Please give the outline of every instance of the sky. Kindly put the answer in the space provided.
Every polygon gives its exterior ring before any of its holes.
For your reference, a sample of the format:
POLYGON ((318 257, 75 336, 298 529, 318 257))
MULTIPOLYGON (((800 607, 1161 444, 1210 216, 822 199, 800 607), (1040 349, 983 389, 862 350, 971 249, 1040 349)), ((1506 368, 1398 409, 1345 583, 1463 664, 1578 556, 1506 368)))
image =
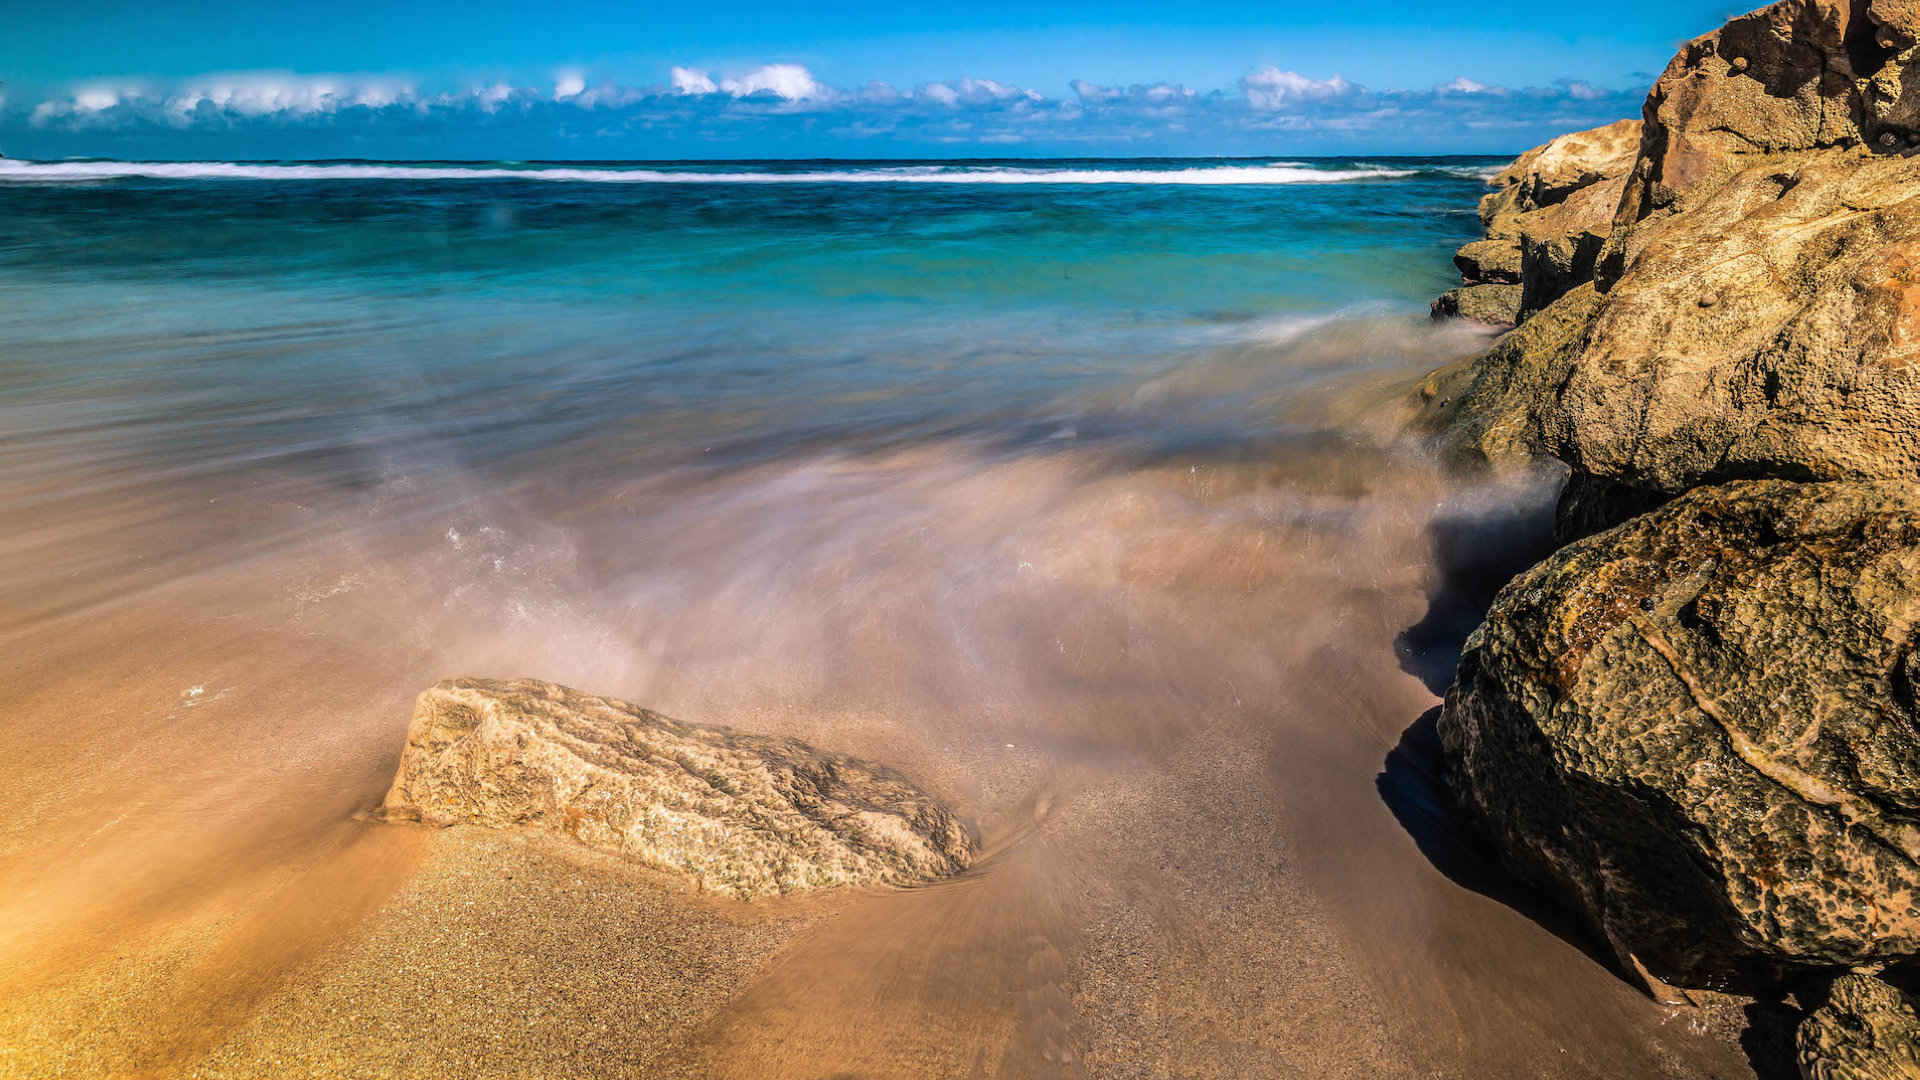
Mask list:
POLYGON ((507 3, 502 0, 334 0, 92 0, 87 4, 0 0, 0 154, 41 159, 80 156, 135 158, 661 159, 1514 153, 1555 134, 1637 113, 1647 86, 1683 41, 1713 29, 1739 9, 1689 0, 1619 0, 1605 5, 1439 4, 1394 0, 1108 0, 824 1, 802 4, 747 0, 507 3))

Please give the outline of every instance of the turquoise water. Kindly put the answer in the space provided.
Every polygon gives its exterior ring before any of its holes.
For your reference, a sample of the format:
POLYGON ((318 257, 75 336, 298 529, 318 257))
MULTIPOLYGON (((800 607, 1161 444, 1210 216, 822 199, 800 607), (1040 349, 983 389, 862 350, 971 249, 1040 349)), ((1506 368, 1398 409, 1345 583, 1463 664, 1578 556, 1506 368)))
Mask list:
POLYGON ((0 163, 0 394, 11 419, 8 450, 85 428, 118 450, 206 459, 340 450, 363 455, 421 439, 462 460, 478 460, 644 417, 663 445, 1051 423, 1075 401, 1209 352, 1295 336, 1303 320, 1342 314, 1413 318, 1453 277, 1447 254, 1476 231, 1472 208, 1492 159, 674 163, 0 163))

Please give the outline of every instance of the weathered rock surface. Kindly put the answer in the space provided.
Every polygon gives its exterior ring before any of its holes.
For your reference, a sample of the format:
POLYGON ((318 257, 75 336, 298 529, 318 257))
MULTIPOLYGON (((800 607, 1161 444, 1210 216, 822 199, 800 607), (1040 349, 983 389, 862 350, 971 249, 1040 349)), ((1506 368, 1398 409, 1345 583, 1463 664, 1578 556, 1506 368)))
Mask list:
POLYGON ((1434 303, 1433 316, 1466 318, 1497 325, 1516 324, 1591 277, 1608 236, 1640 141, 1640 121, 1624 120, 1597 129, 1562 136, 1523 155, 1489 182, 1496 190, 1481 201, 1479 213, 1488 238, 1463 246, 1455 258, 1465 284, 1434 303), (1495 286, 1520 285, 1518 290, 1501 293, 1507 303, 1469 305, 1456 298, 1471 290, 1495 286))
POLYGON ((1436 447, 1448 464, 1471 470, 1519 465, 1547 454, 1541 431, 1540 415, 1551 403, 1551 391, 1582 352, 1601 299, 1589 283, 1578 288, 1502 338, 1482 355, 1430 374, 1416 390, 1417 425, 1436 434, 1436 447))
POLYGON ((1744 170, 1653 230, 1646 246, 1609 290, 1587 349, 1568 373, 1562 401, 1545 418, 1549 449, 1581 471, 1668 493, 1732 477, 1769 475, 1816 479, 1920 476, 1920 169, 1901 159, 1866 159, 1830 152, 1775 160, 1744 170))
POLYGON ((1691 193, 1702 190, 1747 167, 1753 158, 1790 152, 1861 146, 1884 152, 1907 153, 1920 139, 1908 86, 1918 14, 1910 0, 1786 0, 1733 19, 1682 48, 1653 87, 1643 111, 1645 129, 1640 161, 1622 208, 1623 221, 1636 221, 1660 210, 1680 207, 1691 193))
POLYGON ((1495 326, 1512 326, 1518 318, 1522 297, 1522 289, 1519 284, 1497 283, 1465 285, 1443 294, 1433 302, 1431 310, 1433 318, 1459 318, 1495 326))
POLYGON ((534 680, 453 679, 441 682, 420 695, 396 778, 383 806, 388 816, 442 825, 534 826, 561 833, 694 880, 702 889, 746 898, 842 885, 909 884, 956 873, 971 863, 976 842, 954 816, 896 774, 849 757, 824 753, 795 740, 754 736, 685 724, 629 704, 534 680))
POLYGON ((1452 786, 1515 870, 1562 897, 1610 941, 1628 972, 1637 966, 1680 985, 1739 987, 1803 970, 1881 963, 1920 952, 1920 589, 1920 486, 1902 482, 1804 484, 1756 480, 1701 489, 1608 532, 1562 549, 1506 587, 1469 643, 1439 722, 1452 786))
POLYGON ((1911 1001, 1895 987, 1869 976, 1848 974, 1832 983, 1826 1003, 1803 1022, 1797 1032, 1798 1063, 1803 1080, 1920 1080, 1920 1020, 1911 1001))
POLYGON ((1486 380, 1474 395, 1481 411, 1502 413, 1498 426, 1525 426, 1530 447, 1564 461, 1587 480, 1643 493, 1642 506, 1702 484, 1738 478, 1861 479, 1920 476, 1920 169, 1906 160, 1827 154, 1773 160, 1742 172, 1652 228, 1647 246, 1605 294, 1569 292, 1540 314, 1554 327, 1577 329, 1578 342, 1493 350, 1477 367, 1486 380), (1516 365, 1536 373, 1523 383, 1511 377, 1516 365))

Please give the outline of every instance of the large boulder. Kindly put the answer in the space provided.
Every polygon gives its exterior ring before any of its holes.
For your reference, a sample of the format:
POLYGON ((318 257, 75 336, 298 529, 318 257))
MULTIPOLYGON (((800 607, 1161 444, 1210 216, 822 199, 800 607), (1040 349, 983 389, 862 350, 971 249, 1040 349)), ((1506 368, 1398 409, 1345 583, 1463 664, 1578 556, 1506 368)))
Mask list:
POLYGON ((1798 1063, 1803 1080, 1920 1080, 1920 1020, 1911 1001, 1897 988, 1871 976, 1848 974, 1834 980, 1825 1003, 1801 1023, 1796 1035, 1798 1063))
POLYGON ((1873 45, 1873 30, 1863 11, 1865 0, 1786 0, 1739 17, 1683 46, 1654 85, 1645 103, 1643 151, 1624 206, 1634 220, 1674 204, 1694 189, 1740 167, 1743 157, 1860 144, 1859 68, 1877 68, 1886 52, 1873 45))
POLYGON ((1702 488, 1611 531, 1564 548, 1505 587, 1466 649, 1439 723, 1451 786, 1513 870, 1562 898, 1611 944, 1625 969, 1688 987, 1772 984, 1798 971, 1878 964, 1920 952, 1920 590, 1920 486, 1905 482, 1794 483, 1768 480, 1702 488))
POLYGON ((419 696, 399 769, 383 807, 387 817, 444 825, 532 826, 560 833, 690 879, 704 890, 745 898, 843 885, 906 885, 955 873, 971 863, 976 841, 954 816, 902 778, 878 766, 814 749, 800 742, 685 724, 626 703, 535 680, 454 679, 441 682, 419 696))

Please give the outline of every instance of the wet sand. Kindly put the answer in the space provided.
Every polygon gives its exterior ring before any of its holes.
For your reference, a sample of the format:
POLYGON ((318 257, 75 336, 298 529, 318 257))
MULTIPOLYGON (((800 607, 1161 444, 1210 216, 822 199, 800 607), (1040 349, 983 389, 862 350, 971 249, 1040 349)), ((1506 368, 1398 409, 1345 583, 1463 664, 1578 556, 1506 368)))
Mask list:
POLYGON ((1541 1077, 1749 1076, 1737 1009, 1672 1010, 1646 1000, 1473 863, 1425 788, 1420 731, 1458 628, 1429 610, 1444 582, 1437 523, 1493 549, 1525 545, 1547 488, 1458 489, 1371 433, 1277 425, 1258 438, 1223 444, 953 438, 732 459, 635 462, 616 431, 478 477, 434 468, 353 485, 311 468, 245 462, 171 478, 92 463, 5 469, 6 494, 33 525, 1 540, 0 685, 0 1073, 11 1076, 660 1076, 1541 1077), (456 674, 540 677, 639 702, 688 720, 798 737, 897 767, 977 823, 991 852, 969 874, 936 886, 728 903, 616 858, 532 835, 367 824, 397 761, 413 693, 456 674))

